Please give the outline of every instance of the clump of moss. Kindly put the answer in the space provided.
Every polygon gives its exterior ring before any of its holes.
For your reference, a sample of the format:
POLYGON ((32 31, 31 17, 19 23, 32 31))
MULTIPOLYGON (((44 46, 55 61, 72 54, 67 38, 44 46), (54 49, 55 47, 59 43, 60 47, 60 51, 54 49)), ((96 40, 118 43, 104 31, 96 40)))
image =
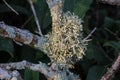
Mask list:
POLYGON ((47 35, 47 39, 48 39, 46 43, 43 46, 43 47, 46 51, 52 62, 54 62, 60 65, 61 66, 68 66, 68 68, 71 64, 72 65, 77 61, 81 59, 82 59, 83 55, 85 55, 85 52, 87 43, 82 41, 83 39, 83 27, 81 23, 82 23, 82 20, 78 18, 79 17, 75 15, 70 13, 71 12, 66 12, 68 13, 64 13, 61 21, 60 26, 58 26, 54 29, 56 29, 54 32, 47 35))

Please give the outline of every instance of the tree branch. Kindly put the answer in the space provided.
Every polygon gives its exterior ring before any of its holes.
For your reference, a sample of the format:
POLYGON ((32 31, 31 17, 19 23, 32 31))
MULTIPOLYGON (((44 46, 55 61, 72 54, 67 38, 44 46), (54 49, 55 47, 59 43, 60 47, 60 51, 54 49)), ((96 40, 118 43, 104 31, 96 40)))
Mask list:
POLYGON ((101 80, 111 80, 114 76, 117 71, 120 67, 120 53, 118 57, 112 66, 111 65, 111 69, 110 67, 107 72, 102 76, 101 80))
MULTIPOLYGON (((8 74, 10 79, 10 75, 6 72, 8 71, 5 71, 5 68, 7 70, 16 69, 20 70, 25 69, 29 69, 35 71, 37 71, 43 74, 44 74, 45 77, 49 80, 59 80, 57 79, 62 80, 80 80, 80 78, 76 75, 75 75, 65 68, 66 69, 61 69, 56 65, 54 64, 50 67, 49 68, 46 64, 39 62, 39 64, 34 64, 26 61, 22 61, 20 62, 12 63, 8 63, 0 64, 1 70, 2 68, 3 69, 2 72, 4 69, 5 73, 6 75, 5 75, 3 76, 0 75, 0 79, 3 78, 1 79, 6 79, 6 76, 7 75, 8 76, 8 74)), ((1 71, 0 69, 0 73, 1 73, 1 71)))
POLYGON ((17 42, 22 43, 23 43, 32 47, 35 48, 42 50, 41 48, 43 43, 44 44, 45 39, 43 38, 45 37, 40 37, 29 32, 30 31, 20 29, 13 26, 6 25, 4 22, 0 22, 0 36, 10 38, 17 42))
POLYGON ((46 0, 51 12, 52 20, 52 32, 54 33, 56 29, 56 27, 60 27, 62 17, 63 13, 62 7, 63 9, 64 0, 46 0))
POLYGON ((0 66, 0 79, 3 80, 3 79, 8 80, 23 80, 21 77, 20 73, 16 70, 11 71, 4 68, 1 68, 0 66))
MULTIPOLYGON (((19 70, 28 68, 29 69, 34 70, 32 71, 37 71, 45 75, 45 77, 49 80, 59 80, 57 79, 62 80, 80 80, 80 78, 76 75, 72 73, 67 69, 69 68, 63 67, 61 70, 61 66, 60 68, 57 63, 53 63, 49 68, 46 64, 39 62, 39 64, 35 64, 25 61, 21 61, 23 62, 10 63, 0 64, 1 69, 9 70, 13 69, 11 70, 15 69, 19 70)), ((0 22, 0 36, 10 38, 17 42, 19 42, 30 46, 38 49, 42 50, 42 46, 45 42, 46 41, 44 37, 40 37, 29 32, 30 31, 20 29, 13 26, 10 26, 4 23, 5 22, 0 22)), ((53 33, 55 32, 56 28, 56 27, 60 27, 61 23, 63 13, 62 9, 64 1, 65 0, 46 0, 50 9, 52 18, 52 29, 53 33)))
POLYGON ((118 5, 119 7, 120 3, 120 0, 99 0, 99 2, 106 3, 112 5, 118 5))

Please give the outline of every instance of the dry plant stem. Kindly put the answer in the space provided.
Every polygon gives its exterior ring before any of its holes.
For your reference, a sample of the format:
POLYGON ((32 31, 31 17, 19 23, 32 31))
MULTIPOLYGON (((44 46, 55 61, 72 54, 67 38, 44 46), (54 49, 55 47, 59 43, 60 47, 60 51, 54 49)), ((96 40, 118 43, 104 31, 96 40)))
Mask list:
POLYGON ((36 12, 34 7, 33 4, 32 0, 28 0, 30 4, 33 14, 35 18, 36 24, 38 28, 39 33, 42 37, 43 36, 39 22, 39 20, 38 20, 36 12))
POLYGON ((88 35, 86 38, 84 38, 82 42, 86 42, 88 39, 89 38, 90 38, 95 31, 96 30, 96 26, 88 35))
POLYGON ((2 1, 14 12, 18 15, 20 14, 14 9, 4 0, 2 1))
POLYGON ((52 32, 54 33, 56 29, 54 28, 59 27, 60 27, 60 25, 62 17, 63 14, 62 9, 64 2, 64 0, 46 0, 51 12, 52 20, 52 32))
MULTIPOLYGON (((81 80, 78 78, 79 77, 75 75, 70 72, 68 71, 70 70, 64 70, 66 69, 60 70, 59 69, 57 70, 53 69, 53 66, 49 67, 45 64, 40 62, 38 63, 40 64, 34 64, 26 61, 22 61, 20 62, 12 63, 8 63, 0 64, 1 69, 8 69, 6 70, 14 69, 23 70, 21 69, 26 69, 26 68, 31 70, 40 72, 40 73, 44 74, 45 77, 49 80, 60 80, 58 79, 63 80, 70 80, 71 77, 72 79, 73 80, 81 80)), ((1 75, 0 77, 1 79, 1 75)))
POLYGON ((111 69, 110 67, 107 72, 102 76, 101 80, 111 80, 114 76, 117 71, 120 67, 120 53, 118 57, 112 66, 111 65, 111 69))
POLYGON ((99 0, 99 2, 106 3, 112 5, 118 5, 119 7, 120 3, 120 0, 99 0))
POLYGON ((0 36, 5 37, 12 39, 17 42, 23 43, 30 46, 34 48, 41 49, 42 44, 44 44, 44 38, 42 37, 40 37, 29 32, 30 31, 20 29, 13 26, 9 26, 4 23, 5 22, 0 22, 0 36))

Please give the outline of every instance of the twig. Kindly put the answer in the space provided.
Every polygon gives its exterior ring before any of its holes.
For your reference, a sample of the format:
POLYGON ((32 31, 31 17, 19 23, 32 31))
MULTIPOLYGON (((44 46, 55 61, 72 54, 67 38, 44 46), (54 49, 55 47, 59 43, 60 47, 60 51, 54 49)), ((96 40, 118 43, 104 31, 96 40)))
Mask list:
MULTIPOLYGON (((23 70, 21 69, 26 69, 26 68, 31 70, 40 72, 40 73, 44 74, 45 77, 49 80, 80 80, 80 78, 76 75, 75 75, 72 73, 67 69, 62 69, 64 70, 59 69, 57 65, 54 64, 50 67, 49 68, 46 64, 39 62, 39 64, 34 64, 26 61, 22 61, 20 62, 12 63, 8 63, 0 64, 0 67, 3 69, 8 69, 6 70, 14 69, 23 70)), ((0 77, 1 79, 1 75, 0 77)))
POLYGON ((4 0, 2 1, 14 12, 18 15, 20 14, 14 9, 4 0))
POLYGON ((95 32, 96 28, 96 26, 88 35, 88 36, 84 38, 82 42, 86 42, 89 37, 91 37, 94 32, 95 32))
POLYGON ((31 16, 25 21, 21 27, 22 28, 24 28, 30 21, 33 17, 33 15, 31 16))
POLYGON ((35 18, 36 24, 38 28, 39 33, 42 37, 43 36, 39 22, 39 20, 38 20, 36 12, 34 7, 33 4, 32 0, 28 0, 30 4, 34 17, 35 18))
POLYGON ((111 80, 114 76, 117 71, 120 67, 120 53, 118 57, 112 66, 111 65, 111 69, 110 67, 107 72, 102 76, 101 80, 111 80))

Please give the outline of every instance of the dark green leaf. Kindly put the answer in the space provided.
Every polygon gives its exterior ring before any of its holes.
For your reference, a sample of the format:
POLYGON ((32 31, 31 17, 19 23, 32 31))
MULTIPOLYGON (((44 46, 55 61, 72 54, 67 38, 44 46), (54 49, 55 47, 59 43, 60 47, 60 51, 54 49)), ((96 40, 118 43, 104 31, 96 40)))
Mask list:
POLYGON ((92 61, 90 60, 85 56, 84 56, 83 60, 82 60, 79 62, 82 67, 86 73, 87 72, 88 72, 89 67, 90 68, 92 61))
POLYGON ((13 42, 11 40, 4 38, 0 38, 0 51, 4 51, 8 52, 11 56, 12 57, 13 57, 14 49, 13 42))
POLYGON ((33 60, 34 62, 36 50, 28 46, 23 45, 25 46, 22 47, 21 58, 23 60, 27 60, 32 62, 33 60))
POLYGON ((33 80, 32 77, 32 71, 28 69, 25 69, 24 76, 24 80, 33 80))
MULTIPOLYGON (((29 14, 31 13, 26 9, 24 7, 12 4, 9 4, 14 10, 28 15, 29 14)), ((9 12, 14 12, 9 8, 7 8, 9 7, 4 4, 0 4, 0 13, 9 12)))
POLYGON ((76 15, 77 15, 81 18, 85 18, 84 17, 86 13, 90 7, 91 4, 93 0, 76 0, 75 5, 74 11, 76 15))
POLYGON ((64 12, 71 11, 69 12, 74 12, 74 0, 65 0, 64 5, 64 9, 63 7, 64 12))
POLYGON ((45 0, 37 0, 36 4, 35 5, 36 11, 39 21, 40 24, 43 29, 45 29, 47 27, 49 27, 47 26, 51 24, 51 19, 50 12, 45 0))
POLYGON ((105 17, 103 26, 106 27, 112 27, 113 26, 115 22, 112 18, 106 17, 105 17))
POLYGON ((86 53, 86 57, 89 59, 94 59, 99 63, 103 64, 107 64, 108 63, 108 59, 105 57, 105 53, 104 52, 99 46, 95 45, 92 45, 92 44, 88 46, 88 49, 86 53))
POLYGON ((86 80, 100 80, 101 77, 105 71, 105 68, 102 66, 94 66, 90 68, 88 72, 88 74, 86 80))
POLYGON ((39 80, 39 72, 33 71, 32 72, 32 77, 33 79, 31 80, 39 80))
POLYGON ((43 52, 41 51, 37 51, 35 54, 35 58, 36 60, 42 58, 43 56, 43 52))
POLYGON ((120 20, 118 20, 116 21, 115 22, 118 27, 120 26, 120 20))
POLYGON ((120 42, 110 41, 105 43, 104 42, 104 46, 109 46, 115 49, 116 52, 119 52, 120 50, 120 42))
POLYGON ((39 72, 34 71, 27 69, 25 69, 24 76, 24 80, 39 80, 39 72))

